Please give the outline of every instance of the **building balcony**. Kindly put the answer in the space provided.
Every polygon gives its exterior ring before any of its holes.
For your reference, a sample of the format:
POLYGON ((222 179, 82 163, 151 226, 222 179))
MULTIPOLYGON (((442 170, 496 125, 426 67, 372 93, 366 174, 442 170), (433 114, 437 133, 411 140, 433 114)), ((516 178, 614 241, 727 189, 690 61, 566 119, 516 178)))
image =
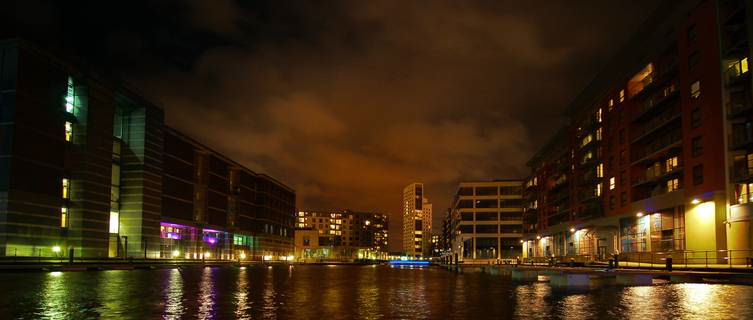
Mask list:
POLYGON ((632 135, 633 136, 632 143, 636 143, 640 141, 651 137, 662 129, 672 124, 679 124, 681 117, 681 112, 678 110, 669 110, 661 115, 657 117, 652 119, 646 123, 639 129, 633 130, 632 135))
POLYGON ((736 64, 726 70, 724 74, 725 76, 725 85, 728 87, 732 87, 739 86, 750 83, 750 72, 746 71, 747 72, 742 72, 740 64, 736 64))
POLYGON ((665 171, 663 167, 662 171, 657 174, 652 175, 648 174, 641 177, 638 177, 632 185, 632 187, 642 187, 653 186, 669 177, 673 177, 677 175, 682 173, 684 168, 680 165, 669 171, 665 171))
POLYGON ((679 90, 674 89, 667 92, 662 92, 649 99, 646 100, 642 106, 632 118, 632 122, 638 122, 644 120, 655 114, 659 112, 669 105, 679 96, 679 90))
POLYGON ((746 221, 753 220, 753 203, 745 203, 743 204, 732 205, 731 208, 729 222, 746 221))
POLYGON ((658 137, 650 143, 644 146, 643 150, 638 149, 637 151, 631 154, 632 163, 633 165, 644 162, 652 162, 653 159, 664 153, 676 150, 680 150, 682 145, 682 136, 680 130, 658 137))
POLYGON ((753 109, 753 104, 746 100, 729 101, 726 105, 728 119, 732 119, 737 117, 749 115, 753 109))
POLYGON ((753 146, 753 131, 750 127, 738 130, 733 130, 733 134, 731 136, 729 148, 732 151, 740 150, 744 150, 748 149, 753 146))
POLYGON ((735 163, 732 171, 731 180, 736 183, 748 183, 753 182, 753 168, 748 168, 747 164, 743 162, 744 163, 735 163))
POLYGON ((594 203, 583 208, 575 213, 575 220, 582 220, 580 221, 596 218, 603 216, 603 207, 598 203, 594 203))

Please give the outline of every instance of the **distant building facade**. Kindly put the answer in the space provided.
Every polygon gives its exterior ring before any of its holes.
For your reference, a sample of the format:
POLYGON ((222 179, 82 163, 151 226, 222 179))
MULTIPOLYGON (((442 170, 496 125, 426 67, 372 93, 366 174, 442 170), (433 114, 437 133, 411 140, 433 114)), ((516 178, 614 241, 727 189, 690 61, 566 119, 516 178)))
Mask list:
POLYGON ((710 0, 664 1, 620 52, 574 100, 568 109, 569 123, 528 162, 532 172, 525 186, 525 239, 524 254, 528 257, 568 257, 586 261, 605 260, 618 253, 623 260, 634 260, 645 252, 662 253, 656 257, 672 256, 681 263, 706 255, 722 263, 742 264, 753 252, 753 192, 753 87, 749 65, 753 49, 753 2, 740 0, 710 0))
POLYGON ((453 202, 453 206, 445 224, 447 231, 444 236, 450 238, 446 240, 450 245, 450 250, 446 253, 459 261, 468 262, 476 262, 482 260, 492 260, 519 257, 522 252, 521 240, 523 235, 522 180, 493 180, 495 181, 461 182, 453 202))
POLYGON ((295 194, 293 190, 273 178, 252 171, 166 125, 163 110, 117 81, 98 77, 20 40, 0 41, 0 221, 0 256, 29 257, 62 257, 72 254, 77 258, 224 259, 276 259, 292 255, 295 194))
POLYGON ((404 188, 403 193, 403 249, 406 255, 413 257, 427 257, 431 255, 431 241, 430 237, 432 228, 432 205, 424 194, 424 187, 422 183, 413 183, 404 188))
POLYGON ((379 259, 384 259, 388 251, 388 218, 385 214, 369 212, 358 212, 347 210, 318 210, 316 211, 299 211, 296 217, 295 254, 297 260, 305 261, 330 260, 379 259))

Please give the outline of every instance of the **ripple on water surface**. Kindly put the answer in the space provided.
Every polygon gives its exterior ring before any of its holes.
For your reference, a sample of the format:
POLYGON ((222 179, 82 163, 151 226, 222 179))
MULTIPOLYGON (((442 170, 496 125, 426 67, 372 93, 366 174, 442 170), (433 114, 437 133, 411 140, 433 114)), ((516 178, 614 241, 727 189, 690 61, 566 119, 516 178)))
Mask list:
POLYGON ((546 282, 514 283, 505 277, 479 273, 457 274, 434 268, 392 268, 385 266, 281 266, 270 267, 216 268, 189 267, 182 269, 86 272, 0 273, 0 319, 264 319, 462 319, 497 318, 554 319, 605 319, 614 318, 637 319, 743 319, 753 316, 753 287, 716 284, 672 284, 630 287, 607 287, 585 292, 570 292, 552 289, 546 282))

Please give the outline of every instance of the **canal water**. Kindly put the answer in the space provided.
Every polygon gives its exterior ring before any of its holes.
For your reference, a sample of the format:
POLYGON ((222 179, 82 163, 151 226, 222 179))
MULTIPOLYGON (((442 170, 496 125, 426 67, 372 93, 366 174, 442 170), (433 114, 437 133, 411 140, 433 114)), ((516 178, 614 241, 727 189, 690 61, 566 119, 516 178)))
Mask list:
POLYGON ((0 319, 320 319, 529 319, 715 319, 753 319, 753 287, 721 284, 668 284, 632 287, 609 286, 585 292, 554 291, 546 282, 514 283, 508 277, 478 273, 457 274, 438 268, 391 268, 387 266, 259 266, 243 268, 232 267, 121 271, 0 273, 0 319))

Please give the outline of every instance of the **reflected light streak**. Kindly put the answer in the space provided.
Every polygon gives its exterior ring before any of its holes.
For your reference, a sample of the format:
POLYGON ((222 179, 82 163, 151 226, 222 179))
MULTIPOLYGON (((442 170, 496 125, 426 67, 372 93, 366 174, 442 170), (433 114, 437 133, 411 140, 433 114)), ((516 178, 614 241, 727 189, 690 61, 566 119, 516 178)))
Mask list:
POLYGON ((239 271, 238 278, 238 284, 237 289, 235 295, 235 300, 236 308, 235 313, 236 319, 251 319, 250 311, 251 309, 251 303, 248 298, 249 293, 248 290, 248 275, 245 267, 241 267, 239 271))
POLYGON ((215 312, 214 308, 215 304, 215 291, 212 274, 213 272, 213 268, 204 268, 201 280, 199 294, 199 310, 198 319, 214 319, 215 312))
POLYGON ((165 319, 180 319, 184 313, 185 309, 182 303, 183 295, 183 280, 181 272, 179 269, 172 269, 167 280, 167 285, 164 292, 165 306, 163 317, 165 319))

